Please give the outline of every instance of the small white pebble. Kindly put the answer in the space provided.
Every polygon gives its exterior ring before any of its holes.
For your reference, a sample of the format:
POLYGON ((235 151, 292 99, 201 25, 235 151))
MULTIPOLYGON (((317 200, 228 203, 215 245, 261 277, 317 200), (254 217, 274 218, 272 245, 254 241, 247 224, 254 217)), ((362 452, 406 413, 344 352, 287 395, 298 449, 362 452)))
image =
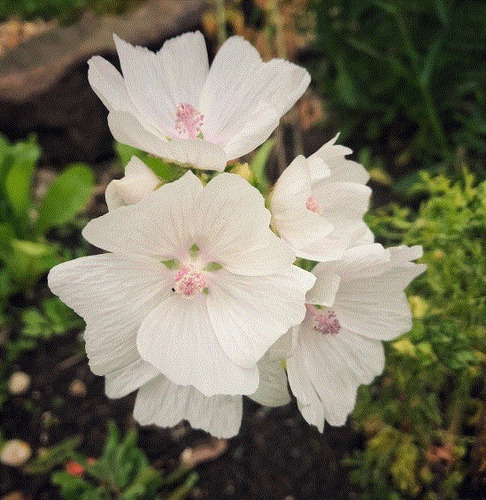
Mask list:
POLYGON ((86 396, 87 391, 86 386, 84 382, 78 379, 74 379, 71 383, 69 387, 69 394, 75 397, 82 397, 86 396))
POLYGON ((0 462, 6 465, 14 467, 18 467, 22 465, 30 458, 32 453, 30 445, 24 441, 13 439, 6 442, 0 452, 0 462))
POLYGON ((23 393, 27 391, 31 384, 31 379, 30 375, 21 371, 19 371, 12 374, 8 381, 8 391, 13 395, 18 395, 23 393))

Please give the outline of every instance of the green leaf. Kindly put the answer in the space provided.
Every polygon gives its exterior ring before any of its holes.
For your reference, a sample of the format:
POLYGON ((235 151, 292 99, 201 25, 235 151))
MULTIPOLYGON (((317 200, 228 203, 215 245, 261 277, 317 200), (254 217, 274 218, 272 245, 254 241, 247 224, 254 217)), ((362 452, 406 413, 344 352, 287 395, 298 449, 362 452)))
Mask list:
POLYGON ((22 219, 28 219, 28 211, 32 203, 32 197, 31 195, 33 175, 35 171, 36 163, 40 155, 40 149, 32 139, 26 142, 20 142, 14 145, 11 149, 11 153, 13 160, 12 165, 6 176, 5 183, 5 189, 7 197, 16 216, 22 219))
POLYGON ((179 178, 187 170, 177 165, 164 161, 145 152, 129 146, 116 142, 115 147, 120 163, 125 167, 134 155, 144 162, 147 166, 153 170, 155 174, 165 181, 170 182, 179 178))
POLYGON ((74 451, 80 444, 82 440, 81 436, 75 436, 66 439, 59 443, 48 448, 44 449, 43 453, 26 464, 23 468, 23 472, 30 474, 45 474, 51 471, 55 467, 63 463, 72 457, 74 451))
POLYGON ((62 225, 70 221, 80 212, 84 209, 91 197, 94 184, 94 176, 89 166, 80 163, 71 165, 63 171, 50 187, 40 206, 36 226, 37 232, 43 234, 49 229, 53 227, 62 225))
POLYGON ((266 192, 268 189, 268 179, 266 173, 266 166, 271 152, 274 146, 275 142, 273 139, 268 139, 263 145, 259 147, 254 156, 250 164, 251 169, 253 172, 256 179, 258 189, 263 192, 266 192))
POLYGON ((65 471, 57 471, 52 474, 51 479, 52 484, 59 487, 62 498, 66 500, 79 500, 81 495, 85 495, 93 500, 98 497, 94 496, 96 488, 83 478, 71 475, 65 471))

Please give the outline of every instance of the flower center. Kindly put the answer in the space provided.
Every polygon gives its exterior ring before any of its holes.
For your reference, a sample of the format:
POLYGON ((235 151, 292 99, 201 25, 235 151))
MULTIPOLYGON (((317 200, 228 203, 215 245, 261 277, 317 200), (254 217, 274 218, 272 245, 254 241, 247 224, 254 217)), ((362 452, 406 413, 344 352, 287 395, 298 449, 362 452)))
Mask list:
POLYGON ((194 107, 190 104, 186 103, 180 103, 176 110, 176 114, 175 127, 181 137, 191 139, 197 138, 202 133, 201 130, 204 120, 204 116, 194 107))
POLYGON ((206 292, 208 284, 207 281, 201 272, 196 267, 194 264, 186 264, 174 274, 174 286, 173 291, 185 297, 191 297, 197 293, 206 292))
POLYGON ((306 204, 306 208, 311 211, 318 214, 322 214, 322 206, 320 202, 316 199, 314 197, 310 196, 307 201, 306 204))
POLYGON ((313 322, 313 327, 315 331, 325 334, 336 334, 340 331, 341 327, 340 323, 336 316, 335 312, 331 310, 324 312, 317 310, 314 315, 313 322))

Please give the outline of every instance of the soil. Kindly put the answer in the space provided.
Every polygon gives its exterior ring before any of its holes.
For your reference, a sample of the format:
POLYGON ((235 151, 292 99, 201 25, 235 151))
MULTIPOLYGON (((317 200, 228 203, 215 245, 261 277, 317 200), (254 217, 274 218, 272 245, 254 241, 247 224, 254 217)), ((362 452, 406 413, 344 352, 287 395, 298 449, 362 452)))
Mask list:
MULTIPOLYGON (((265 408, 249 400, 245 400, 243 424, 239 435, 230 440, 227 452, 214 461, 200 465, 197 469, 200 479, 189 498, 222 499, 334 499, 355 498, 347 482, 347 472, 340 465, 341 458, 358 444, 348 427, 340 428, 327 427, 323 436, 303 420, 294 402, 284 407, 273 409, 265 408)), ((5 438, 18 438, 27 441, 35 451, 42 447, 50 446, 70 436, 83 435, 83 440, 79 450, 86 455, 95 457, 101 454, 106 434, 106 422, 113 418, 123 431, 134 425, 132 414, 134 398, 133 394, 119 400, 109 400, 104 394, 103 379, 92 374, 83 353, 83 346, 78 333, 74 332, 40 344, 36 350, 25 355, 16 367, 31 374, 33 383, 26 394, 9 398, 2 410, 2 428, 5 438), (80 379, 86 386, 86 395, 81 397, 69 394, 69 386, 74 379, 80 379)), ((175 467, 179 456, 184 449, 207 439, 208 435, 201 431, 193 430, 183 422, 174 429, 139 428, 139 445, 147 454, 154 466, 169 471, 175 467)), ((53 500, 60 498, 55 488, 50 484, 49 475, 33 476, 24 475, 16 468, 0 466, 0 496, 20 489, 28 499, 53 500)))

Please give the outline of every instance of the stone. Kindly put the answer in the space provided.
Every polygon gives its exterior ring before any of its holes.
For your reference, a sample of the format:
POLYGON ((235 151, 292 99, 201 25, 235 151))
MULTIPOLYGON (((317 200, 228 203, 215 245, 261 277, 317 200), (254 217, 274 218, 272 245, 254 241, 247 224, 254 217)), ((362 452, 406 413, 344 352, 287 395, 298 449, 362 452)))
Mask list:
POLYGON ((8 391, 13 395, 18 395, 23 393, 27 391, 31 384, 31 379, 30 375, 21 371, 17 371, 19 372, 14 372, 11 376, 8 381, 8 391))
POLYGON ((30 445, 24 441, 17 439, 13 439, 6 442, 0 452, 0 462, 5 465, 14 467, 18 467, 22 465, 31 457, 32 451, 30 445))
POLYGON ((87 391, 86 386, 83 381, 82 381, 78 379, 74 379, 71 383, 69 387, 68 391, 71 396, 78 397, 82 397, 86 396, 87 391))
POLYGON ((107 111, 90 87, 87 78, 87 59, 99 53, 115 64, 117 60, 112 34, 116 34, 130 43, 149 47, 153 49, 159 48, 166 39, 198 27, 206 5, 205 0, 150 0, 123 15, 98 17, 88 13, 72 26, 56 26, 7 52, 0 60, 0 131, 12 140, 17 140, 35 132, 43 149, 44 160, 53 164, 64 164, 70 161, 96 162, 113 155, 113 140, 106 122, 107 111))

